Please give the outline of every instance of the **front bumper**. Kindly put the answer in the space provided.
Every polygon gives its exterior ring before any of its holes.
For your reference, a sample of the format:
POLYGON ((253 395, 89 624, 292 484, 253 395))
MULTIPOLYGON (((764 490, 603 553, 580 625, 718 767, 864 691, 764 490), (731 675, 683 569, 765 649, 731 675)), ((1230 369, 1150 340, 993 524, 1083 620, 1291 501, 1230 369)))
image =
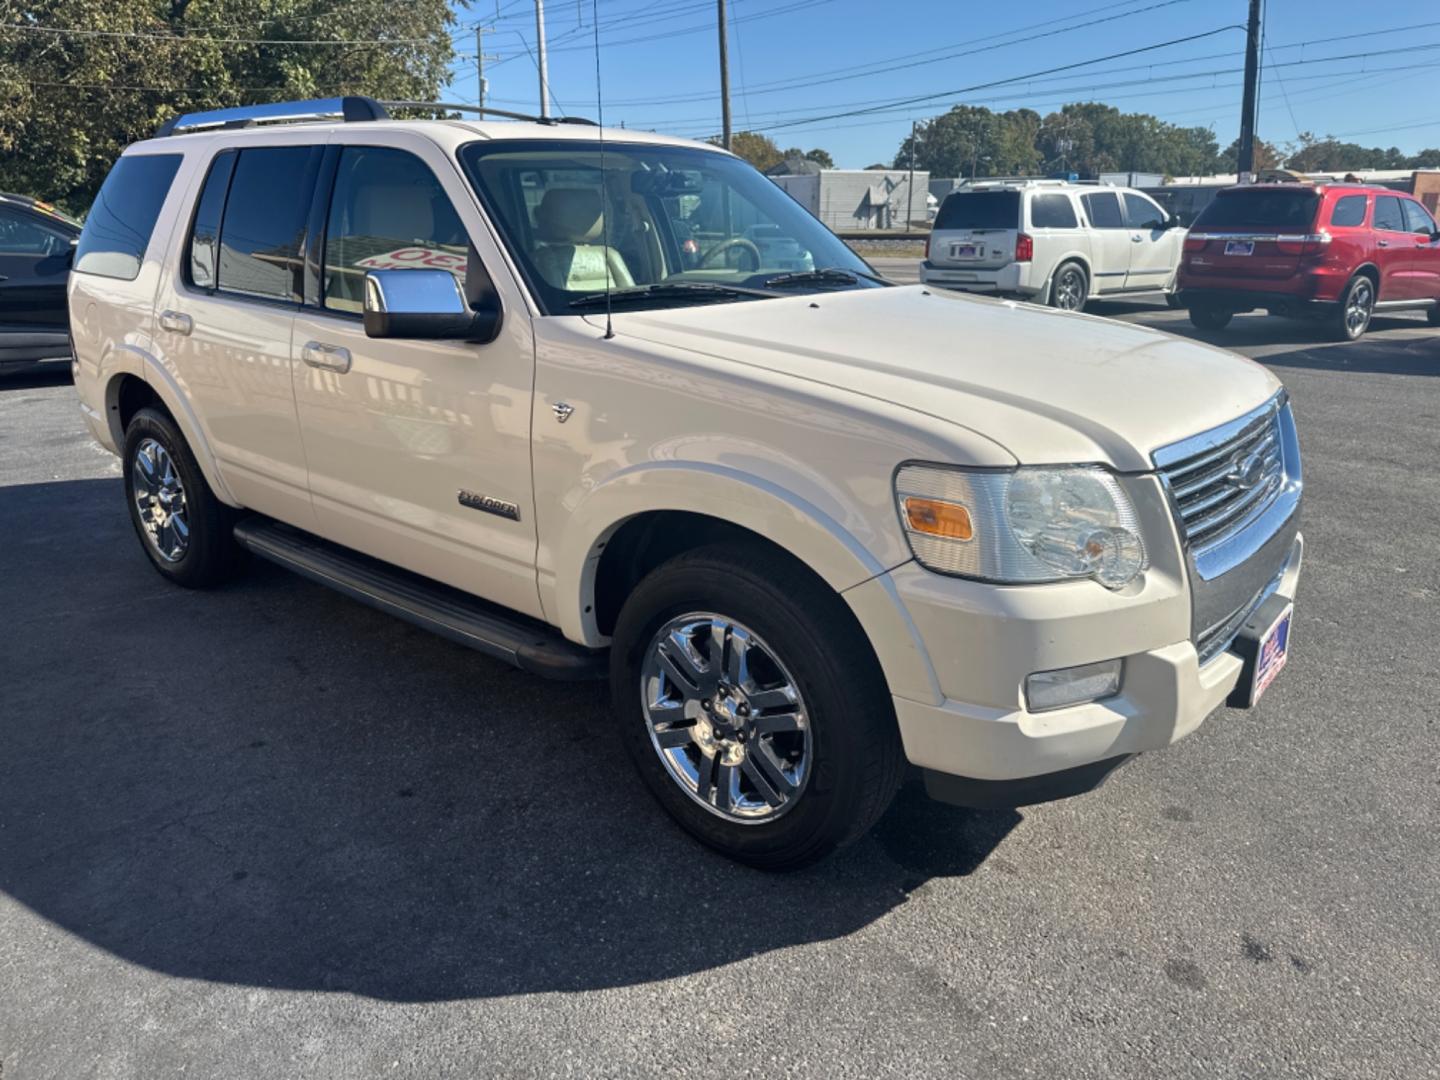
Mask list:
MULTIPOLYGON (((989 586, 991 607, 983 611, 985 585, 942 578, 909 564, 891 574, 934 666, 952 660, 962 674, 942 673, 939 703, 894 692, 893 701, 907 758, 928 773, 937 796, 976 805, 1019 805, 1074 794, 1096 784, 1125 756, 1167 746, 1190 733, 1226 701, 1242 673, 1242 660, 1228 651, 1203 664, 1187 631, 1189 599, 1182 588, 1170 596, 1163 567, 1146 572, 1162 579, 1146 583, 1137 596, 1051 585, 1039 589, 989 586), (1021 691, 1022 670, 1039 671, 1120 657, 1125 661, 1120 694, 1104 700, 1041 712, 1027 711, 1021 691), (1163 629, 1182 638, 1159 648, 1126 647, 1163 629), (945 783, 945 778, 960 778, 967 783, 945 783)), ((1296 533, 1272 593, 1293 600, 1303 558, 1303 539, 1296 533)))
POLYGON ((923 284, 949 289, 993 295, 1013 295, 1030 296, 1038 292, 1044 284, 1031 285, 1032 263, 1013 263, 998 269, 974 269, 954 267, 939 267, 926 260, 920 266, 920 279, 923 284))

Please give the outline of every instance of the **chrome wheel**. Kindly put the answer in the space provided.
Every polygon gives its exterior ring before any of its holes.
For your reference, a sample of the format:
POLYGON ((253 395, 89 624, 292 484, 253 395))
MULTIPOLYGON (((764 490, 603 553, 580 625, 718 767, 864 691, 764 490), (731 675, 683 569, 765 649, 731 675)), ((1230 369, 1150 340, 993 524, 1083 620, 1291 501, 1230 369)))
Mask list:
POLYGON ((1351 338, 1359 337, 1367 327, 1372 314, 1374 303, 1374 291, 1369 279, 1361 276, 1355 282, 1347 295, 1344 316, 1344 325, 1347 336, 1351 338))
POLYGON ((813 756, 812 735, 806 706, 794 681, 774 651, 754 632, 734 620, 712 613, 689 613, 670 620, 650 639, 641 668, 641 702, 653 747, 673 780, 695 801, 719 817, 738 823, 771 822, 796 804, 808 780, 813 756))
POLYGON ((1063 269, 1056 278, 1053 287, 1053 305, 1060 309, 1070 311, 1078 310, 1083 306, 1085 298, 1085 281, 1082 273, 1076 268, 1072 266, 1063 269))
POLYGON ((153 438, 145 438, 137 445, 132 463, 132 496, 145 535, 157 554, 167 562, 177 562, 184 557, 191 541, 184 487, 170 454, 162 444, 153 438))

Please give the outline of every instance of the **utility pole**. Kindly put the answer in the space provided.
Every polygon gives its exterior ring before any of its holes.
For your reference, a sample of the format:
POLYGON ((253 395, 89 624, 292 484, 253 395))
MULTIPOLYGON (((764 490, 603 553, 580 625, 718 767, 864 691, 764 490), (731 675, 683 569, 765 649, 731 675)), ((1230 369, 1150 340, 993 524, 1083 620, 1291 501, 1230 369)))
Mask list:
POLYGON ((908 232, 912 230, 915 168, 916 139, 917 125, 916 121, 912 120, 912 132, 910 144, 909 167, 909 175, 907 193, 907 204, 906 231, 908 232))
POLYGON ((499 57, 485 55, 483 44, 483 35, 492 28, 477 24, 475 28, 476 42, 477 98, 477 105, 482 108, 485 106, 488 89, 488 84, 484 74, 484 64, 487 59, 493 60, 499 57))
POLYGON ((537 62, 539 81, 539 112, 542 119, 549 118, 549 96, 547 58, 544 13, 544 0, 535 0, 537 45, 537 62))
POLYGON ((1237 160, 1237 182, 1244 183, 1254 179, 1254 151, 1259 71, 1261 28, 1261 0, 1250 0, 1241 120, 1237 160))
POLYGON ((725 0, 717 0, 718 16, 719 54, 722 107, 722 144, 725 149, 730 150, 732 133, 728 68, 728 37, 725 0))

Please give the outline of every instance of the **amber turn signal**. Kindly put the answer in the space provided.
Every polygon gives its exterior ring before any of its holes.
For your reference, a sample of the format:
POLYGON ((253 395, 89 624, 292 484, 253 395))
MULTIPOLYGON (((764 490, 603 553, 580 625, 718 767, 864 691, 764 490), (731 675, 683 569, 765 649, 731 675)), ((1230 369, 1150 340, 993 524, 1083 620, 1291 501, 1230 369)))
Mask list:
POLYGON ((974 536, 970 514, 965 506, 935 499, 910 496, 904 499, 905 516, 910 529, 915 532, 940 538, 956 540, 969 540, 974 536))

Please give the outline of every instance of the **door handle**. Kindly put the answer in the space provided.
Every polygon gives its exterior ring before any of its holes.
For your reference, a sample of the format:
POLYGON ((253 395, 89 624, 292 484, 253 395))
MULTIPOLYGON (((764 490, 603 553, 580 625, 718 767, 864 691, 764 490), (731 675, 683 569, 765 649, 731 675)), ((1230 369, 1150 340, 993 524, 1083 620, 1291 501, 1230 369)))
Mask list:
POLYGON ((192 316, 171 310, 166 310, 159 315, 159 324, 163 330, 188 336, 192 332, 193 326, 192 316))
POLYGON ((303 361, 308 365, 315 368, 334 371, 338 373, 346 373, 350 370, 352 363, 351 355, 348 349, 311 340, 303 346, 301 354, 303 361))
POLYGON ((1143 237, 1139 235, 1132 235, 1131 239, 1132 243, 1139 243, 1143 242, 1143 237))
POLYGON ((1382 247, 1388 247, 1389 243, 1387 240, 1381 239, 1377 241, 1377 246, 1382 247))

